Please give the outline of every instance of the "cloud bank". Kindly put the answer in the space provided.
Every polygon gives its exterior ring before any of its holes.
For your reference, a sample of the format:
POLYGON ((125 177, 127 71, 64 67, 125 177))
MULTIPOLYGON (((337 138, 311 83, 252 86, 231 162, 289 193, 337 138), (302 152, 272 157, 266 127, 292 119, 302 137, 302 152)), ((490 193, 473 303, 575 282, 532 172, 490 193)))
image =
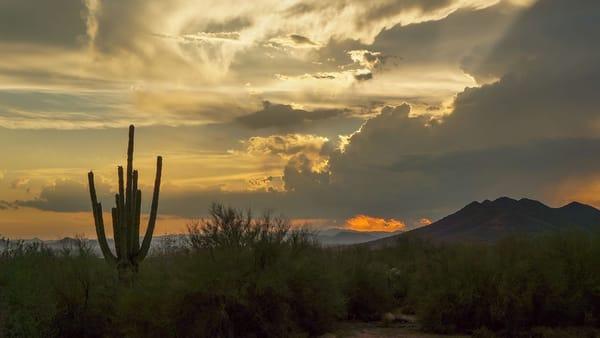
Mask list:
MULTIPOLYGON (((215 3, 211 18, 184 0, 172 2, 130 1, 117 4, 100 2, 93 14, 98 26, 91 41, 89 30, 83 30, 101 63, 118 54, 122 63, 108 68, 108 73, 128 67, 125 78, 145 79, 139 87, 129 88, 133 104, 119 99, 118 84, 110 82, 103 102, 113 99, 110 110, 90 96, 79 95, 66 107, 55 102, 56 94, 13 90, 0 106, 3 124, 27 118, 27 111, 52 116, 83 111, 88 113, 74 118, 117 125, 128 116, 119 114, 123 107, 143 107, 139 117, 152 116, 150 125, 170 125, 168 141, 180 139, 179 152, 172 152, 173 161, 185 161, 186 170, 172 166, 175 178, 165 187, 160 212, 187 217, 200 216, 212 200, 243 207, 272 208, 297 218, 350 219, 358 214, 397 220, 409 226, 440 217, 468 202, 503 195, 535 197, 553 203, 582 198, 591 203, 589 190, 600 182, 600 116, 599 112, 600 47, 591 41, 600 40, 600 4, 594 1, 541 0, 535 3, 507 1, 338 1, 328 2, 306 1, 285 5, 265 1, 255 6, 237 6, 233 12, 228 2, 215 3), (159 18, 155 21, 122 19, 133 13, 159 18), (196 177, 211 174, 212 184, 194 185, 196 177), (207 151, 190 160, 184 155, 201 148, 207 151), (179 12, 178 20, 168 20, 164 13, 179 12), (210 169, 202 169, 202 160, 211 158, 210 169), (265 17, 254 13, 271 7, 265 17), (149 65, 158 67, 151 72, 142 72, 149 65), (182 84, 178 91, 171 88, 172 83, 182 84), (214 183, 229 180, 238 185, 214 183), (204 85, 214 84, 209 92, 204 85)), ((42 187, 33 198, 20 198, 15 204, 47 210, 64 211, 88 210, 84 185, 75 180, 42 187)), ((24 32, 13 35, 25 40, 24 32)))

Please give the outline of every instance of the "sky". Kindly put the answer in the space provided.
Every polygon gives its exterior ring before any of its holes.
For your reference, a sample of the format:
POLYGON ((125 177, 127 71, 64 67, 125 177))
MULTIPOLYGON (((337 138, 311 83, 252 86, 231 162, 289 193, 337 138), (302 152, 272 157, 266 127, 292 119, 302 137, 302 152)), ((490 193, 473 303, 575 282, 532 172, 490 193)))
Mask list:
POLYGON ((593 0, 271 0, 239 1, 147 0, 1 0, 0 5, 0 235, 16 238, 57 238, 76 235, 94 236, 86 178, 89 169, 96 173, 99 198, 110 206, 117 185, 116 166, 125 162, 128 124, 136 124, 136 158, 142 188, 148 197, 153 184, 155 156, 165 157, 157 233, 182 232, 190 220, 205 216, 211 202, 287 215, 295 224, 363 230, 404 230, 425 225, 471 202, 503 196, 536 198, 554 207, 576 200, 600 207, 600 2, 593 0))

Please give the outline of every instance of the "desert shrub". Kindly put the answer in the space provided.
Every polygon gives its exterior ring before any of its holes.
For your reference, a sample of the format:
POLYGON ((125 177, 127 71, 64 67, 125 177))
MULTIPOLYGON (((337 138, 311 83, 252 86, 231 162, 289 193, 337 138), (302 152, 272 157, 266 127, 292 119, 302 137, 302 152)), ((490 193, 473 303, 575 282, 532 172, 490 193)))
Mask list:
POLYGON ((54 299, 56 310, 51 322, 52 330, 58 337, 104 337, 113 335, 110 316, 105 315, 113 311, 113 305, 110 301, 114 296, 110 289, 106 289, 106 284, 97 282, 110 274, 102 261, 96 257, 83 253, 71 256, 63 256, 59 258, 60 263, 55 267, 55 273, 50 276, 51 289, 54 299))
POLYGON ((235 303, 235 299, 221 295, 203 292, 187 294, 180 304, 179 311, 176 313, 175 326, 177 336, 186 337, 234 337, 235 330, 234 323, 231 319, 234 312, 242 307, 235 303))
POLYGON ((419 298, 418 313, 426 328, 439 332, 469 331, 483 326, 512 334, 531 327, 547 325, 554 326, 583 325, 596 318, 592 294, 599 278, 594 256, 594 248, 599 243, 584 234, 568 233, 532 239, 509 238, 493 246, 481 247, 463 247, 457 246, 442 248, 437 255, 431 257, 430 264, 422 267, 425 271, 415 281, 415 297, 419 298))
MULTIPOLYGON (((298 333, 316 336, 331 331, 339 320, 379 320, 382 314, 396 308, 416 314, 425 329, 438 332, 463 332, 486 336, 495 336, 594 335, 597 331, 584 326, 598 326, 600 297, 600 236, 576 233, 564 233, 534 238, 509 238, 492 245, 445 245, 407 238, 390 247, 373 249, 363 247, 327 248, 318 246, 309 232, 291 229, 287 222, 264 217, 255 219, 237 211, 221 209, 215 224, 222 224, 209 232, 199 229, 198 241, 187 250, 158 250, 141 265, 134 287, 122 287, 113 269, 83 246, 56 252, 37 244, 29 245, 23 242, 4 241, 0 246, 0 336, 13 337, 273 337, 291 336, 298 333), (243 227, 250 224, 245 230, 230 230, 236 226, 224 224, 228 219, 243 227)), ((190 242, 198 233, 191 231, 190 242)))
MULTIPOLYGON (((312 233, 304 229, 292 229, 290 223, 283 217, 272 217, 267 213, 256 219, 250 213, 214 204, 210 210, 211 218, 198 221, 189 226, 189 238, 194 258, 191 278, 205 289, 193 291, 201 302, 208 302, 221 311, 213 315, 229 323, 225 326, 232 330, 259 337, 275 337, 288 336, 291 332, 302 331, 312 334, 324 333, 343 315, 344 309, 338 277, 331 268, 334 264, 326 258, 327 254, 317 245, 312 233), (207 288, 210 295, 219 295, 216 299, 207 296, 207 288)), ((193 327, 198 330, 208 322, 194 321, 193 327)), ((215 333, 226 336, 232 332, 215 333)), ((191 322, 187 319, 179 323, 191 322)))
POLYGON ((250 336, 265 337, 277 337, 288 336, 293 332, 307 332, 311 334, 321 334, 330 329, 337 319, 342 318, 344 310, 343 297, 339 285, 339 279, 322 249, 315 247, 299 247, 286 242, 285 244, 262 243, 258 253, 254 249, 236 253, 229 250, 215 249, 210 256, 204 252, 198 252, 196 258, 192 263, 196 267, 189 270, 197 272, 192 278, 195 285, 201 285, 200 294, 220 295, 219 308, 226 309, 222 315, 233 329, 238 328, 250 336), (267 265, 255 264, 257 255, 262 255, 265 250, 270 251, 269 245, 277 245, 276 252, 267 265))
POLYGON ((368 321, 380 319, 383 313, 389 311, 394 305, 394 299, 392 290, 389 280, 389 272, 390 268, 387 264, 374 260, 371 252, 359 249, 351 253, 351 262, 348 266, 345 275, 346 279, 345 284, 345 294, 347 298, 347 314, 349 319, 356 320, 366 320, 368 321))
POLYGON ((14 242, 6 241, 0 260, 0 303, 3 307, 3 335, 9 337, 45 337, 52 336, 52 319, 56 312, 56 308, 47 279, 55 266, 55 258, 52 252, 39 245, 27 245, 21 241, 14 242))
POLYGON ((291 256, 289 263, 281 266, 287 273, 286 280, 287 298, 291 308, 293 321, 301 330, 313 335, 322 334, 333 327, 336 321, 346 316, 346 303, 342 288, 340 272, 334 270, 335 261, 328 257, 326 252, 316 249, 310 252, 305 252, 300 256, 291 256))

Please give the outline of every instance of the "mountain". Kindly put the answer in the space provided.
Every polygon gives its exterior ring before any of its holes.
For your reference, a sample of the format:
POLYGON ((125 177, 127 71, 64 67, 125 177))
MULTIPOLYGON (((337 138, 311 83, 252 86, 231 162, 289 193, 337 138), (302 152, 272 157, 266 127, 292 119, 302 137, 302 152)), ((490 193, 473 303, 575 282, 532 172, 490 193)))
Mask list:
POLYGON ((316 233, 316 239, 322 244, 326 246, 345 245, 362 243, 371 241, 391 236, 398 234, 398 232, 367 231, 359 231, 344 229, 331 228, 320 231, 316 233))
POLYGON ((562 230, 577 229, 585 231, 600 230, 600 210, 588 205, 576 202, 557 208, 550 207, 538 201, 524 198, 519 200, 506 197, 502 197, 493 201, 473 202, 456 212, 429 225, 395 236, 370 242, 369 245, 387 245, 392 243, 400 236, 416 236, 438 242, 492 242, 510 235, 533 235, 562 230))

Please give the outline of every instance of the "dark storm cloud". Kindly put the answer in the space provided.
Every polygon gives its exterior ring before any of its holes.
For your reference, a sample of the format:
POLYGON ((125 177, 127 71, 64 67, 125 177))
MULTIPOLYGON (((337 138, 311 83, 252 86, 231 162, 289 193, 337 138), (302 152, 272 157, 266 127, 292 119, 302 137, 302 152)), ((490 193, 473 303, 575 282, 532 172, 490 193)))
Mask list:
POLYGON ((486 54, 472 55, 464 64, 466 71, 478 77, 499 77, 509 72, 524 71, 532 67, 530 71, 542 69, 566 72, 571 70, 580 72, 598 64, 590 61, 596 58, 600 52, 600 46, 592 41, 597 41, 600 36, 600 32, 598 28, 600 17, 600 2, 592 0, 583 0, 575 2, 560 0, 543 0, 538 2, 515 22, 503 39, 486 54))
POLYGON ((600 39, 600 5, 594 1, 583 1, 573 8, 568 1, 548 1, 540 2, 522 16, 495 50, 502 56, 490 55, 481 68, 502 77, 498 82, 478 88, 467 89, 456 97, 454 111, 440 123, 427 124, 427 118, 408 118, 408 106, 384 109, 382 114, 370 120, 352 137, 344 152, 330 158, 332 189, 340 191, 351 187, 361 199, 346 199, 345 203, 387 216, 414 214, 416 210, 456 207, 469 199, 486 198, 505 195, 545 197, 555 185, 572 176, 589 177, 600 170, 600 162, 594 155, 600 148, 600 117, 598 113, 600 84, 599 46, 590 42, 600 39))
POLYGON ((151 6, 145 6, 143 0, 130 0, 126 1, 108 1, 102 2, 101 12, 97 15, 98 25, 98 30, 95 39, 95 46, 99 52, 112 53, 118 51, 122 51, 139 52, 142 48, 139 36, 149 36, 155 32, 151 31, 145 20, 151 16, 149 12, 151 6))
POLYGON ((63 47, 75 47, 85 40, 86 34, 86 24, 84 16, 87 10, 82 1, 72 0, 57 0, 47 1, 25 0, 2 0, 0 4, 0 42, 29 43, 55 45, 63 47))
POLYGON ((373 74, 371 72, 368 72, 364 73, 358 73, 354 75, 354 77, 356 80, 363 81, 369 80, 373 78, 373 74))
POLYGON ((415 64, 429 63, 450 65, 454 66, 462 63, 469 63, 468 58, 473 58, 477 55, 485 55, 493 46, 502 33, 506 31, 515 18, 521 12, 518 8, 505 3, 501 3, 482 10, 462 9, 451 14, 444 19, 406 25, 398 25, 382 31, 376 36, 373 43, 369 45, 364 44, 356 40, 332 40, 323 48, 319 51, 321 59, 327 59, 332 58, 341 62, 349 59, 347 52, 352 50, 379 51, 381 55, 370 55, 370 57, 394 56, 391 63, 387 63, 388 68, 400 66, 409 67, 415 64))
POLYGON ((490 141, 480 137, 476 143, 465 143, 462 135, 477 130, 478 126, 474 124, 458 127, 443 123, 425 127, 426 119, 408 118, 407 109, 399 108, 391 109, 370 120, 351 139, 344 153, 335 154, 330 160, 331 183, 327 190, 336 191, 348 213, 354 208, 386 217, 398 216, 418 218, 423 216, 438 217, 472 200, 506 195, 545 198, 563 179, 576 175, 583 177, 594 174, 600 169, 600 160, 592 154, 600 150, 600 138, 542 138, 522 143, 509 141, 513 135, 510 130, 504 129, 506 142, 490 141))
POLYGON ((335 79, 336 77, 336 76, 326 73, 325 74, 321 73, 317 73, 315 74, 311 74, 312 77, 316 79, 335 79))
MULTIPOLYGON (((97 23, 97 32, 94 38, 94 43, 96 51, 107 54, 112 54, 123 52, 138 56, 141 61, 151 64, 159 61, 152 58, 162 59, 173 63, 171 52, 164 44, 159 43, 157 35, 163 33, 163 26, 169 18, 168 14, 172 12, 176 2, 153 0, 128 0, 126 1, 102 1, 99 10, 95 15, 97 23)), ((180 58, 176 58, 178 62, 183 62, 180 58)))
MULTIPOLYGON (((600 159, 596 155, 600 150, 600 139, 566 139, 538 142, 522 146, 508 146, 456 152, 411 154, 399 156, 392 151, 387 152, 395 158, 387 163, 349 163, 357 158, 346 157, 335 161, 332 176, 310 172, 308 164, 299 157, 285 169, 285 178, 288 192, 268 192, 264 191, 230 192, 218 190, 189 191, 185 192, 163 189, 160 207, 161 213, 189 217, 203 216, 209 204, 216 201, 244 208, 250 207, 256 210, 273 209, 293 217, 320 217, 345 218, 361 212, 388 217, 399 216, 408 220, 424 217, 439 217, 473 200, 480 200, 501 195, 524 196, 543 199, 559 180, 575 173, 583 175, 595 172, 600 168, 600 159)), ((16 205, 54 211, 89 211, 87 188, 83 184, 71 182, 45 189, 40 198, 29 201, 16 201, 16 205)), ((111 205, 113 199, 108 192, 102 197, 105 208, 111 205)))
POLYGON ((239 117, 235 120, 239 123, 249 128, 255 129, 272 128, 283 129, 285 130, 302 128, 315 121, 331 119, 337 117, 343 116, 348 111, 337 109, 328 109, 309 111, 298 109, 294 109, 292 106, 283 104, 275 104, 268 101, 263 101, 263 109, 250 114, 239 117))
MULTIPOLYGON (((61 180, 50 186, 43 188, 38 197, 31 200, 20 200, 13 203, 17 207, 31 207, 43 210, 47 210, 63 212, 68 212, 85 211, 90 209, 91 203, 88 199, 90 195, 86 195, 86 187, 82 184, 78 182, 70 180, 61 180)), ((99 198, 107 201, 111 199, 109 188, 106 184, 100 183, 97 187, 99 198)), ((105 204, 104 211, 110 211, 109 204, 105 204)))
MULTIPOLYGON (((363 17, 355 23, 361 25, 368 21, 376 21, 388 17, 394 16, 403 11, 410 10, 415 10, 423 12, 427 12, 437 10, 453 4, 454 0, 384 0, 376 2, 369 3, 363 17)), ((320 1, 310 0, 293 5, 286 10, 286 15, 291 17, 305 15, 312 13, 321 11, 325 8, 334 8, 338 11, 342 11, 344 8, 355 5, 361 1, 353 0, 336 0, 324 2, 320 1)))
POLYGON ((386 1, 380 2, 370 8, 363 17, 357 19, 355 23, 359 28, 369 22, 380 20, 386 18, 392 17, 404 11, 411 10, 417 10, 423 12, 428 12, 444 8, 450 5, 455 1, 452 0, 402 0, 398 1, 386 1))
POLYGON ((316 43, 312 41, 308 38, 304 36, 296 34, 292 34, 288 36, 295 44, 300 45, 316 45, 316 43))
POLYGON ((478 89, 469 89, 457 97, 454 118, 448 122, 457 126, 469 123, 479 125, 478 129, 472 131, 471 139, 497 139, 506 138, 506 132, 510 132, 512 140, 525 140, 533 138, 554 137, 598 136, 600 117, 598 110, 600 100, 597 94, 600 89, 600 65, 597 61, 600 56, 600 45, 590 42, 600 40, 600 4, 596 1, 581 1, 574 7, 570 1, 548 0, 539 2, 522 15, 489 56, 474 66, 472 73, 476 76, 483 74, 501 78, 498 82, 478 89))
MULTIPOLYGON (((290 211, 288 206, 295 205, 294 211, 298 214, 309 215, 316 205, 312 203, 303 201, 303 196, 273 191, 254 191, 230 192, 213 189, 194 191, 187 191, 173 190, 168 187, 162 187, 159 210, 161 214, 175 215, 183 217, 196 217, 205 216, 211 203, 218 202, 242 208, 251 208, 257 211, 265 210, 290 211)), ((0 209, 7 208, 30 207, 46 211, 69 212, 82 212, 91 211, 91 202, 89 202, 89 194, 85 185, 77 181, 65 180, 51 186, 46 187, 37 198, 30 200, 23 200, 11 202, 0 201, 0 209)), ((98 191, 98 198, 102 203, 104 211, 109 211, 115 201, 107 186, 103 186, 101 191, 98 191)), ((143 203, 142 212, 148 212, 149 206, 143 203)))
POLYGON ((0 210, 14 209, 18 207, 12 203, 5 201, 0 201, 0 210))

